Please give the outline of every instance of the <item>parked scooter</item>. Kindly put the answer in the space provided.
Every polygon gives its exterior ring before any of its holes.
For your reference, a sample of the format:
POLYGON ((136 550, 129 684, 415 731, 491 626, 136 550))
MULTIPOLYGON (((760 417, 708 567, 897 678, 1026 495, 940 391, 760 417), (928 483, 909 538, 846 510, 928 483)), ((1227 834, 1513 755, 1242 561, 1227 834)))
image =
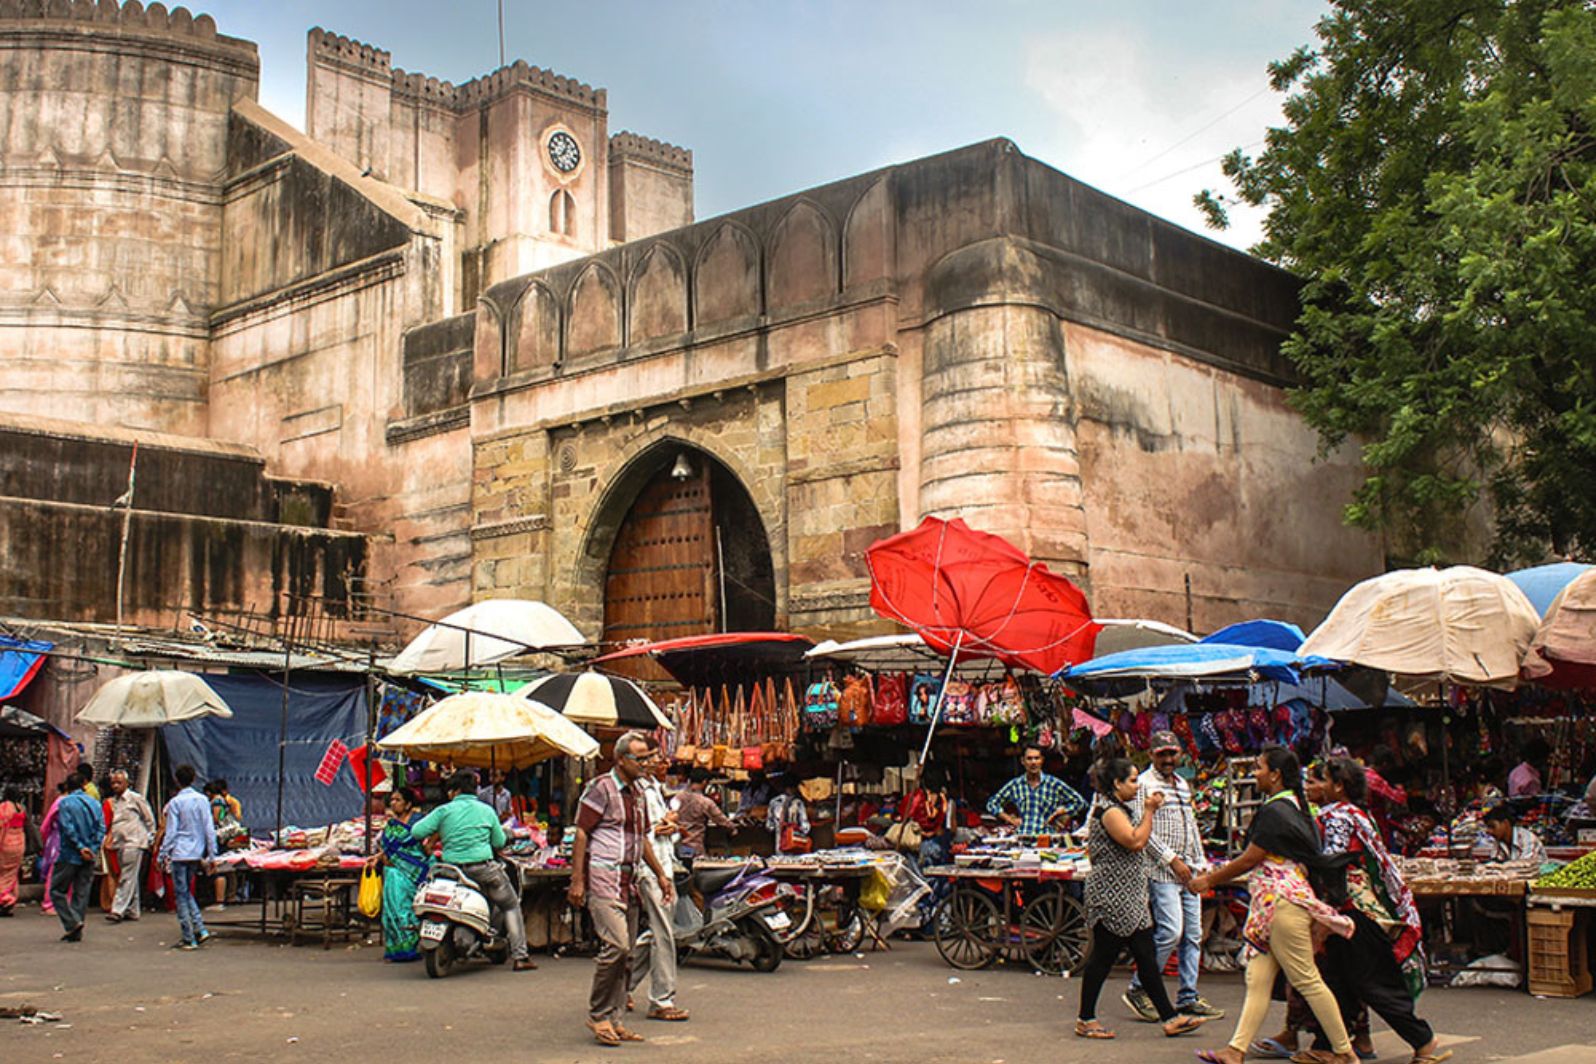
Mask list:
POLYGON ((764 874, 752 863, 735 868, 705 869, 676 875, 678 899, 673 913, 675 944, 681 961, 696 955, 717 956, 748 963, 758 972, 774 972, 783 959, 785 939, 794 927, 790 911, 797 898, 792 888, 764 874), (701 909, 690 894, 695 891, 705 899, 701 909))
MULTIPOLYGON (((460 962, 483 956, 495 965, 504 963, 510 958, 510 944, 503 925, 503 916, 495 910, 480 887, 456 865, 439 862, 434 865, 414 896, 414 911, 421 920, 419 945, 428 975, 436 979, 445 976, 460 962)), ((516 896, 521 894, 521 879, 518 867, 512 862, 503 862, 516 896)))

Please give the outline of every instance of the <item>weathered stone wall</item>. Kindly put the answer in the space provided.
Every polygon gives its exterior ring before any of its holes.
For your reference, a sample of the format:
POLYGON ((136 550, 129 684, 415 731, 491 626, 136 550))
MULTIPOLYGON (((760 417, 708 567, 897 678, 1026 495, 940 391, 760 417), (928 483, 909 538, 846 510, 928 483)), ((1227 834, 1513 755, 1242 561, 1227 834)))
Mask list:
POLYGON ((0 2, 0 230, 6 242, 0 269, 0 410, 50 412, 86 421, 202 433, 206 422, 207 351, 206 316, 219 300, 221 193, 228 111, 235 100, 255 97, 259 63, 254 44, 218 35, 210 17, 152 4, 65 0, 47 5, 0 2))
POLYGON ((609 142, 609 197, 610 209, 609 238, 617 243, 638 240, 693 223, 694 213, 691 151, 628 132, 611 135, 609 142))

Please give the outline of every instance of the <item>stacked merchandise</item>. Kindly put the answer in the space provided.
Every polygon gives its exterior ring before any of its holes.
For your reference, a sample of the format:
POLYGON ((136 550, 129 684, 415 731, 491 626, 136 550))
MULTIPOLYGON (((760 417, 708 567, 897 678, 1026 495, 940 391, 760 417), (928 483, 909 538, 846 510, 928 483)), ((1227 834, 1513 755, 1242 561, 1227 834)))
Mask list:
POLYGON ((691 690, 674 705, 675 727, 668 737, 668 751, 675 762, 713 769, 755 771, 794 760, 800 713, 796 692, 789 679, 778 689, 773 679, 767 679, 746 689, 740 684, 734 690, 723 684, 718 691, 708 688, 691 690))

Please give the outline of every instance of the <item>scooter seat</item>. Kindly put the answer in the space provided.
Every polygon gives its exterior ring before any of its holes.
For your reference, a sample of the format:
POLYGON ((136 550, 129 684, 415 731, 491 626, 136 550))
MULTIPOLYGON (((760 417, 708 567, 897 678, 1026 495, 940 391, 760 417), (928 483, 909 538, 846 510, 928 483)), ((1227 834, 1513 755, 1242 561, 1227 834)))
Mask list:
POLYGON ((739 867, 713 869, 695 870, 693 874, 693 882, 699 892, 705 895, 710 895, 716 893, 743 873, 743 869, 739 867))

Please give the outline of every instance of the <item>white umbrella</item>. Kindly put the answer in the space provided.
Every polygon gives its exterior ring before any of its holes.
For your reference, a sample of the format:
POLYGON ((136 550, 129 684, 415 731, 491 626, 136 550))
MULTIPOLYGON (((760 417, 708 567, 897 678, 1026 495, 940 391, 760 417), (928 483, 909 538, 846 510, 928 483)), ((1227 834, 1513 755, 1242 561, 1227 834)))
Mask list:
POLYGON ((117 726, 129 728, 153 728, 209 715, 231 719, 233 712, 199 675, 175 670, 154 670, 123 675, 110 681, 97 690, 77 717, 78 722, 103 726, 117 726))
POLYGON ((377 743, 378 748, 401 752, 410 757, 449 762, 465 767, 520 768, 562 755, 584 758, 596 756, 600 745, 582 729, 547 705, 514 695, 485 692, 465 692, 444 698, 377 743))
POLYGON ((387 664, 389 671, 400 674, 447 672, 490 664, 538 650, 583 645, 584 638, 565 616, 543 602, 519 599, 489 599, 460 610, 429 626, 387 664))
POLYGON ((1297 651, 1300 658, 1317 656, 1353 663, 1397 674, 1468 684, 1511 687, 1540 624, 1540 616, 1521 590, 1509 578, 1485 570, 1461 567, 1397 570, 1366 580, 1350 589, 1297 651))

